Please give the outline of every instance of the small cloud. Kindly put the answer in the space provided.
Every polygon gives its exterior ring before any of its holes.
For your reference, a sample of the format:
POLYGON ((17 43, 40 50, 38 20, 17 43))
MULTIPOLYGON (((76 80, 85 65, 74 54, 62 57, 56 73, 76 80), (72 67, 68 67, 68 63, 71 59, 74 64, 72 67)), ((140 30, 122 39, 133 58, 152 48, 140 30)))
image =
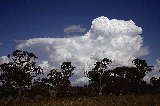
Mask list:
POLYGON ((19 40, 15 39, 14 42, 17 43, 23 43, 27 40, 19 40))
POLYGON ((0 41, 0 46, 2 46, 2 43, 0 41))
POLYGON ((64 32, 68 34, 70 33, 77 32, 86 32, 86 28, 83 28, 79 25, 73 25, 69 26, 65 28, 64 27, 64 32))

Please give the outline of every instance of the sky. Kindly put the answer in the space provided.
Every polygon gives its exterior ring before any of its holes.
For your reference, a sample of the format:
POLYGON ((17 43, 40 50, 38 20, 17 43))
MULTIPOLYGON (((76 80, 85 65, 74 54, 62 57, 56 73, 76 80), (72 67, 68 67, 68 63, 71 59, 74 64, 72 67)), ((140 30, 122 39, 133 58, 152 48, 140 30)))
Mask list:
MULTIPOLYGON (((79 55, 84 58, 88 57, 99 57, 101 58, 106 55, 100 54, 97 52, 102 52, 109 48, 109 52, 107 56, 114 57, 112 54, 117 53, 116 45, 119 49, 121 47, 120 53, 124 54, 124 48, 126 52, 127 57, 127 58, 122 62, 123 64, 128 63, 129 60, 134 58, 139 57, 146 60, 151 65, 156 64, 156 60, 160 58, 160 29, 159 31, 160 25, 160 0, 0 0, 0 56, 11 54, 15 49, 19 49, 31 51, 44 58, 40 58, 39 63, 45 67, 51 67, 52 63, 54 65, 62 60, 66 59, 65 55, 73 57, 73 55, 79 55), (93 51, 90 47, 95 46, 102 49, 103 51, 99 50, 97 51, 95 50, 93 55, 87 55, 93 51), (110 44, 102 43, 103 39, 107 42, 112 40, 111 45, 115 47, 115 50, 110 50, 110 44), (116 36, 108 38, 108 33, 115 34, 116 36), (119 38, 121 30, 126 36, 119 38), (82 44, 88 45, 89 47, 80 49, 80 47, 85 46, 82 44), (128 48, 124 47, 122 48, 123 44, 128 46, 128 48), (120 30, 114 32, 114 28, 120 30), (95 43, 88 43, 87 40, 93 42, 95 43), (76 49, 78 53, 74 54, 72 51, 76 52, 76 49), (100 38, 97 34, 103 35, 100 38), (83 53, 79 52, 82 50, 86 52, 83 53), (119 26, 119 23, 123 25, 124 26, 119 26), (113 24, 119 27, 114 26, 112 29, 113 24), (143 47, 139 47, 142 43, 143 47), (56 60, 55 58, 56 56, 59 60, 56 60), (97 19, 97 22, 92 20, 97 19), (123 22, 119 20, 125 20, 123 22), (109 25, 111 28, 107 28, 109 25), (89 38, 85 38, 86 35, 89 38), (120 41, 120 44, 116 43, 120 41), (49 49, 45 49, 46 46, 49 49), (129 51, 131 47, 132 51, 129 51), (61 56, 64 59, 60 59, 61 56), (78 49, 78 44, 80 46, 78 49), (43 55, 48 55, 46 57, 43 55), (108 19, 108 21, 104 21, 108 19), (105 26, 106 28, 102 28, 105 26), (97 30, 97 32, 93 30, 97 30), (97 39, 96 41, 93 39, 97 39), (27 39, 27 43, 25 42, 27 39), (71 43, 67 43, 71 41, 71 43), (62 52, 63 54, 59 54, 62 52), (98 36, 97 38, 94 37, 98 36)), ((67 60, 77 60, 80 65, 88 64, 87 62, 83 63, 79 57, 75 57, 67 60)), ((96 61, 87 60, 91 63, 96 61)), ((79 70, 77 74, 78 76, 80 71, 79 70)), ((117 61, 120 62, 121 58, 117 61)), ((84 80, 82 77, 80 80, 84 80)), ((120 56, 122 57, 126 57, 126 56, 120 56)))

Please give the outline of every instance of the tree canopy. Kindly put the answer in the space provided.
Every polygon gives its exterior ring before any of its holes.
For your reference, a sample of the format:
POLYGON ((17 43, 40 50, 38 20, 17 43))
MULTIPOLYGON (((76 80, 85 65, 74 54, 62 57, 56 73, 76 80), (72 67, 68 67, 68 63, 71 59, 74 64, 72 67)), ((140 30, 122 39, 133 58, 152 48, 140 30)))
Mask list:
POLYGON ((36 65, 36 61, 37 57, 32 53, 26 51, 16 50, 10 55, 8 55, 9 61, 4 63, 0 64, 0 93, 1 97, 19 97, 23 96, 33 98, 37 96, 53 97, 74 96, 80 95, 83 96, 95 96, 108 95, 112 94, 115 95, 138 94, 142 94, 146 92, 154 92, 152 93, 160 92, 160 78, 151 77, 149 85, 144 79, 147 73, 151 72, 153 70, 153 66, 149 66, 146 61, 138 58, 133 60, 132 62, 134 66, 130 67, 126 66, 115 67, 114 69, 109 69, 109 67, 112 63, 112 60, 105 58, 100 61, 96 62, 94 68, 87 72, 83 70, 88 78, 90 84, 82 86, 72 86, 70 79, 74 74, 75 66, 72 66, 72 62, 63 62, 60 67, 60 70, 53 68, 47 75, 43 74, 43 70, 40 66, 36 65))

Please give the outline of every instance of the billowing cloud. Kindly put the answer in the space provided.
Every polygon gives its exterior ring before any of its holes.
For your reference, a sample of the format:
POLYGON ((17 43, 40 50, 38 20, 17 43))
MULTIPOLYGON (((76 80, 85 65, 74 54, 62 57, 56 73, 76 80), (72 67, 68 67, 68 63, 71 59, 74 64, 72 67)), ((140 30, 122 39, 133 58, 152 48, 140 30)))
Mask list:
MULTIPOLYGON (((85 35, 81 36, 65 38, 36 38, 30 39, 17 45, 16 49, 26 50, 35 54, 39 57, 38 62, 42 63, 42 61, 46 61, 43 64, 47 64, 47 68, 48 66, 60 67, 61 63, 65 61, 71 61, 74 66, 76 66, 75 74, 73 80, 72 78, 72 83, 77 84, 82 82, 87 83, 87 79, 85 78, 84 77, 84 72, 93 68, 95 62, 100 60, 104 58, 108 58, 114 61, 113 65, 114 64, 125 65, 129 66, 132 65, 131 61, 136 58, 140 56, 143 56, 148 54, 148 47, 144 47, 143 44, 143 40, 141 36, 140 35, 142 32, 142 28, 135 25, 135 24, 132 20, 128 21, 113 19, 109 19, 106 17, 102 16, 93 20, 92 23, 91 28, 85 35)), ((64 32, 72 32, 72 30, 69 30, 70 28, 64 32)))
POLYGON ((65 33, 70 34, 68 33, 79 32, 86 32, 86 28, 83 28, 79 25, 72 25, 67 27, 64 29, 64 30, 65 33))

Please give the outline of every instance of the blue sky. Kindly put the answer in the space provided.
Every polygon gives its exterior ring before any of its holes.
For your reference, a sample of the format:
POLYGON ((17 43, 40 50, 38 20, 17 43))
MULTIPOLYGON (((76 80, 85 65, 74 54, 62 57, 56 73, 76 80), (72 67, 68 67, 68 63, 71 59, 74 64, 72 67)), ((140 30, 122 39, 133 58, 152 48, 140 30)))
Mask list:
POLYGON ((150 54, 146 56, 142 57, 148 61, 148 62, 154 64, 155 60, 160 58, 160 18, 160 0, 0 0, 0 41, 2 44, 0 47, 0 56, 5 55, 12 52, 15 48, 16 44, 13 40, 26 40, 31 38, 44 37, 65 37, 64 28, 70 25, 80 25, 86 28, 86 29, 90 29, 91 24, 92 20, 100 16, 106 16, 110 19, 114 19, 112 18, 123 20, 133 20, 136 24, 138 26, 142 27, 143 31, 141 35, 144 39, 144 45, 149 46, 150 54))

